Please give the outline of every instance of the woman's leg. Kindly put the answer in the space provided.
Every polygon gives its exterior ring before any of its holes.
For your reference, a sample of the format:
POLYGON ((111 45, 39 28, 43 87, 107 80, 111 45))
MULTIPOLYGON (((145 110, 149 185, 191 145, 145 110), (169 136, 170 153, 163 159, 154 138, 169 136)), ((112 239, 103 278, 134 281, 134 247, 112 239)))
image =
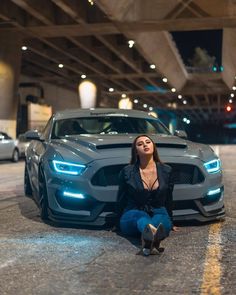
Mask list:
POLYGON ((156 227, 158 227, 161 222, 163 225, 167 236, 168 236, 170 232, 172 227, 172 223, 168 214, 165 208, 163 207, 155 209, 154 210, 154 214, 152 218, 151 224, 156 227))
POLYGON ((133 236, 138 236, 144 229, 147 224, 151 223, 151 219, 149 215, 145 212, 141 210, 137 210, 133 209, 135 210, 130 210, 126 212, 121 216, 120 223, 120 228, 122 233, 126 235, 133 236))

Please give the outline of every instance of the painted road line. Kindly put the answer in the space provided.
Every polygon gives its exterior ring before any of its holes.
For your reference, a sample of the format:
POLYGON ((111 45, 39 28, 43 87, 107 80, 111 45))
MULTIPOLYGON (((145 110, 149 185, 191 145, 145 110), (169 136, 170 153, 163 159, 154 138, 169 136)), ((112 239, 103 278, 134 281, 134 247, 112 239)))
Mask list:
POLYGON ((222 224, 223 223, 220 222, 213 224, 210 226, 209 233, 207 250, 205 262, 204 267, 203 279, 201 287, 201 295, 220 295, 221 293, 221 272, 222 272, 220 263, 222 255, 221 250, 222 241, 221 240, 221 232, 222 224))

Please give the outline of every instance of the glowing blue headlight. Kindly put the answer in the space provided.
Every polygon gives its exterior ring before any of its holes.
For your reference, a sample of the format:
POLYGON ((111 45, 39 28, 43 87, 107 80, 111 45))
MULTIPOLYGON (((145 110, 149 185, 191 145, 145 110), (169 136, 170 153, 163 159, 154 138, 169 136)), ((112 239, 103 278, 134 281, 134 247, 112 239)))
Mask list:
POLYGON ((85 165, 77 164, 70 163, 61 161, 53 160, 53 166, 55 171, 59 173, 73 175, 81 175, 84 171, 86 168, 86 166, 85 165))
POLYGON ((221 164, 219 159, 216 159, 209 161, 205 163, 204 162, 204 167, 205 167, 208 173, 216 173, 220 171, 221 165, 221 164))
POLYGON ((63 196, 68 197, 74 198, 77 199, 85 199, 84 195, 80 193, 76 193, 68 191, 64 191, 63 194, 63 196))
POLYGON ((219 188, 216 189, 208 191, 207 196, 212 196, 220 193, 221 191, 221 189, 219 188))

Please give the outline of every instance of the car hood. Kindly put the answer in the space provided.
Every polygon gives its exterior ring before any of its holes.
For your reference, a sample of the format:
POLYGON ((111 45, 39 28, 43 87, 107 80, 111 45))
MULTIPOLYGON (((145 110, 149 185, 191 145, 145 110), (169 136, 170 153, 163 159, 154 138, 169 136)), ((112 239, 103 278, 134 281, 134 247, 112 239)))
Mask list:
MULTIPOLYGON (((131 154, 131 149, 132 143, 137 135, 110 135, 84 135, 69 137, 65 139, 55 140, 51 142, 55 150, 65 159, 72 159, 77 156, 86 163, 96 160, 108 158, 127 158, 129 161, 131 154)), ((152 135, 151 137, 157 145, 159 156, 164 159, 166 157, 192 157, 201 159, 202 161, 206 161, 215 157, 213 150, 207 145, 196 143, 171 135, 152 135)))

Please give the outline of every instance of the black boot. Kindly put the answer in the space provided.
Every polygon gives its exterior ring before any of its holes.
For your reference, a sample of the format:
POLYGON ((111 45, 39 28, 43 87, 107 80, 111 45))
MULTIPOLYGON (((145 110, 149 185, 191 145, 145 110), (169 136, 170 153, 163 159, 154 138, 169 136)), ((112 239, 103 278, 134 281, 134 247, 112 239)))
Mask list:
POLYGON ((165 229, 162 223, 160 223, 154 236, 153 247, 154 248, 156 248, 159 253, 160 253, 164 252, 164 248, 160 246, 161 241, 165 239, 167 237, 165 229))
POLYGON ((149 256, 153 247, 154 238, 154 234, 149 224, 144 228, 144 230, 142 234, 142 254, 145 256, 149 256))

